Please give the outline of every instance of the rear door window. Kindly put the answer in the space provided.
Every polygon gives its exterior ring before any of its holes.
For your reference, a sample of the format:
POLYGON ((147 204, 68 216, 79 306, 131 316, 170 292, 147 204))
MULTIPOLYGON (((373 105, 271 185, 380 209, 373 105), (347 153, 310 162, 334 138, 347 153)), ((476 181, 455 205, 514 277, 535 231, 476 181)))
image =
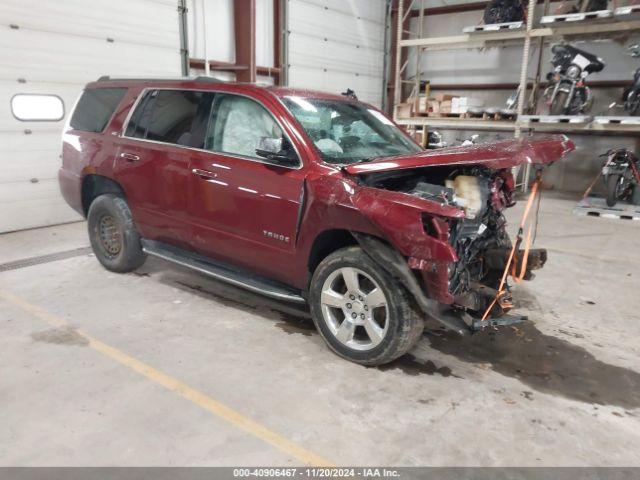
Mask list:
POLYGON ((125 136, 197 148, 203 148, 206 128, 210 110, 214 95, 212 92, 202 92, 187 90, 152 90, 146 92, 138 104, 130 119, 125 132, 125 136))
POLYGON ((82 131, 91 132, 103 132, 118 105, 126 92, 126 88, 97 88, 86 90, 83 92, 77 104, 70 121, 71 128, 82 131))

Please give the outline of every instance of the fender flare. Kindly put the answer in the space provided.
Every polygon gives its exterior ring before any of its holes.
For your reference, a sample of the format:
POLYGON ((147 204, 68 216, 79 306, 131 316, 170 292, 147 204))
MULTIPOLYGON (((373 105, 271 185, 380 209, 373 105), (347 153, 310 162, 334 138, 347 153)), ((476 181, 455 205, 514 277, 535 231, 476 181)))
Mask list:
POLYGON ((414 299, 419 307, 425 314, 441 323, 450 329, 461 335, 471 332, 469 326, 459 317, 443 313, 438 302, 427 297, 404 258, 398 251, 382 240, 374 236, 352 231, 352 234, 365 253, 378 265, 403 285, 414 299))

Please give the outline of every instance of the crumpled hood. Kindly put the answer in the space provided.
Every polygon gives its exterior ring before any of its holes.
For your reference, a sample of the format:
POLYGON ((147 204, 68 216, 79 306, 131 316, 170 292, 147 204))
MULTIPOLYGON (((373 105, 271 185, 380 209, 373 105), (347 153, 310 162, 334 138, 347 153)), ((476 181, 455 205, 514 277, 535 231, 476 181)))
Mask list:
POLYGON ((547 165, 560 159, 575 149, 574 143, 564 135, 541 135, 537 136, 463 147, 455 147, 436 150, 428 150, 415 154, 397 157, 381 158, 370 162, 355 164, 343 167, 344 171, 356 175, 397 170, 436 166, 479 165, 494 169, 502 169, 514 167, 529 163, 547 165))

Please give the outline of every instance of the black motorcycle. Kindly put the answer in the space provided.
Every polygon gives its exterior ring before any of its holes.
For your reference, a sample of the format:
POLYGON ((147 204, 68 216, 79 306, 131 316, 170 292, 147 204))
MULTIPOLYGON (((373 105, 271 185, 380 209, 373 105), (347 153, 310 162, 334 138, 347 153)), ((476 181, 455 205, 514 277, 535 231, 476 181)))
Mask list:
POLYGON ((445 142, 441 133, 437 131, 429 131, 427 135, 427 149, 434 149, 443 148, 447 147, 447 142, 445 142))
MULTIPOLYGON (((640 115, 640 67, 635 72, 632 84, 624 90, 623 95, 624 109, 632 116, 636 116, 640 115)), ((640 57, 640 44, 634 44, 628 48, 628 52, 632 57, 636 58, 640 57)))
POLYGON ((495 24, 521 21, 525 20, 526 12, 525 2, 522 0, 490 0, 484 10, 483 20, 485 24, 495 24))
POLYGON ((602 59, 592 54, 567 44, 556 44, 551 49, 553 56, 551 62, 555 68, 547 76, 550 85, 545 89, 544 95, 549 106, 549 114, 554 115, 574 115, 587 112, 591 106, 593 100, 591 91, 584 81, 589 74, 601 71, 605 65, 602 59))
POLYGON ((640 166, 637 158, 633 153, 626 149, 612 149, 602 156, 607 156, 607 160, 602 169, 602 173, 606 186, 606 202, 609 207, 613 207, 618 201, 629 199, 633 194, 633 189, 640 185, 640 166))

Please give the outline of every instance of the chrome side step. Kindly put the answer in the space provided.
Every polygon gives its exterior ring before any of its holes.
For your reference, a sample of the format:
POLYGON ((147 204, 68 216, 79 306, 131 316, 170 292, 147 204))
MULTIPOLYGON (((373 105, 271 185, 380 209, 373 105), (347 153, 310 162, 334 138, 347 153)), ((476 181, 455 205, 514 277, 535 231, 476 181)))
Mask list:
POLYGON ((215 262, 203 256, 156 241, 141 239, 143 250, 148 254, 199 272, 216 279, 247 290, 280 300, 303 304, 307 302, 296 289, 275 281, 259 277, 227 265, 215 262))

